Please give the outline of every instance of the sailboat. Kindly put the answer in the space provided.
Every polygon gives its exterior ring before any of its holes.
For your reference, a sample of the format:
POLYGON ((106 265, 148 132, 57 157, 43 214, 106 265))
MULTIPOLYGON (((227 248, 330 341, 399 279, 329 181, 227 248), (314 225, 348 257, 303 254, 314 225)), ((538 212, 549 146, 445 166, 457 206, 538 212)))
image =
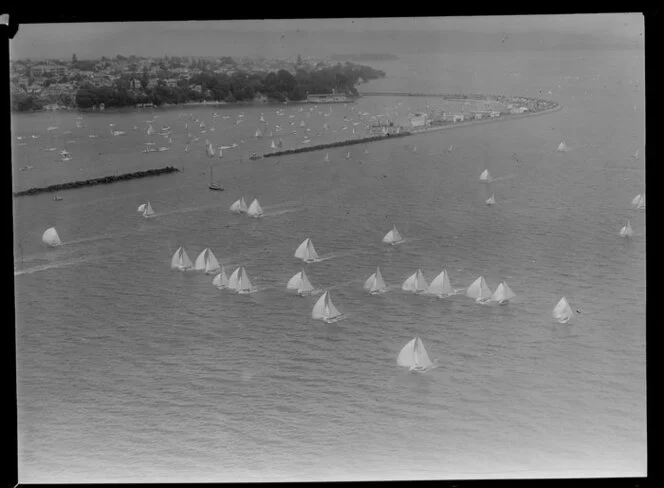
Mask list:
POLYGON ((48 228, 43 234, 42 239, 44 243, 51 247, 56 247, 62 244, 55 227, 48 228))
POLYGON ((366 155, 369 154, 368 148, 365 148, 364 154, 366 155))
POLYGON ((142 213, 144 212, 147 206, 147 204, 145 203, 138 206, 137 212, 142 213))
POLYGON ((490 206, 494 205, 495 203, 495 194, 491 194, 493 195, 485 201, 486 204, 490 206))
POLYGON ((329 153, 326 153, 325 157, 324 158, 324 162, 328 162, 330 161, 329 157, 329 153))
POLYGON ((639 150, 637 149, 633 155, 632 157, 635 159, 638 159, 639 155, 639 150))
POLYGON ((262 131, 261 133, 260 129, 257 129, 255 133, 255 137, 257 138, 261 138, 262 136, 262 131))
POLYGON ((569 148, 566 144, 564 140, 558 145, 557 150, 559 152, 564 152, 568 150, 569 148))
POLYGON ((277 147, 276 142, 275 144, 274 138, 271 142, 271 147, 272 149, 276 149, 277 147))
POLYGON ((492 295, 491 291, 487 285, 486 282, 482 276, 480 276, 469 286, 466 292, 467 296, 475 299, 479 303, 484 303, 489 300, 492 295))
POLYGON ((635 197, 634 198, 631 203, 634 206, 638 209, 645 209, 646 207, 645 203, 646 201, 645 197, 645 193, 641 194, 639 194, 635 197))
POLYGON ((214 167, 210 165, 210 181, 209 188, 210 190, 223 191, 223 188, 218 184, 214 183, 213 174, 214 167))
POLYGON ((231 211, 237 213, 243 213, 247 212, 247 206, 243 197, 241 197, 241 198, 232 204, 230 208, 231 211))
POLYGON ((244 267, 241 267, 238 275, 239 277, 237 286, 235 289, 238 294, 248 294, 253 293, 257 291, 256 287, 251 283, 244 267))
POLYGON ((221 270, 221 272, 214 277, 213 281, 213 285, 220 289, 228 288, 229 280, 226 274, 224 267, 222 265, 221 270))
POLYGON ((384 237, 382 241, 383 243, 387 243, 393 245, 399 244, 400 243, 404 240, 394 225, 393 229, 388 232, 384 237))
POLYGON ((330 297, 329 291, 325 291, 323 295, 317 301, 312 311, 312 318, 318 320, 322 320, 327 323, 333 323, 344 319, 345 317, 334 305, 330 297))
POLYGON ((410 291, 418 294, 427 292, 429 286, 426 281, 420 269, 418 269, 416 273, 407 278, 402 285, 402 290, 406 291, 410 291))
POLYGON ((233 272, 229 278, 227 286, 228 289, 232 290, 237 291, 239 284, 239 279, 241 268, 242 267, 237 267, 233 272))
POLYGON ((295 257, 301 259, 306 263, 312 263, 320 259, 316 251, 310 238, 307 238, 299 245, 294 254, 295 257))
POLYGON ((298 295, 302 296, 307 295, 311 295, 315 290, 313 286, 306 275, 306 274, 303 268, 302 270, 294 275, 288 282, 286 288, 290 290, 297 290, 298 295))
POLYGON ((263 217, 263 211, 257 199, 254 199, 250 205, 247 211, 247 214, 254 218, 259 218, 263 217))
POLYGON ((146 218, 152 217, 155 213, 152 208, 149 201, 148 201, 142 215, 146 218))
POLYGON ((563 296, 554 308, 552 312, 553 317, 560 323, 567 323, 572 318, 573 314, 572 310, 568 302, 564 296, 563 296))
POLYGON ((387 291, 387 287, 381 275, 379 267, 377 267, 376 272, 371 275, 364 283, 364 289, 369 291, 372 295, 382 293, 387 291))
POLYGON ((192 263, 186 252, 183 247, 179 247, 174 254, 172 258, 171 265, 171 269, 176 269, 180 271, 184 271, 193 267, 192 263))
POLYGON ((194 270, 204 271, 206 275, 207 274, 212 274, 219 271, 219 264, 216 258, 210 249, 207 248, 201 252, 197 258, 194 265, 194 270))
POLYGON ((219 159, 223 158, 223 156, 222 147, 219 147, 218 150, 218 157, 219 159))
POLYGON ((620 232, 620 236, 623 237, 631 237, 635 234, 631 226, 629 219, 627 219, 626 224, 626 225, 621 228, 620 232))
POLYGON ((444 298, 455 295, 456 291, 451 285, 447 271, 444 268, 441 273, 434 278, 431 282, 426 292, 428 294, 436 296, 439 298, 444 298))
POLYGON ((498 286, 492 295, 489 301, 495 301, 500 305, 504 305, 508 304, 510 300, 516 296, 512 290, 509 287, 505 281, 502 281, 498 286))
POLYGON ((486 182, 489 183, 492 181, 492 178, 487 168, 481 173, 480 177, 480 181, 486 182))
POLYGON ((347 152, 346 157, 346 159, 350 159, 351 155, 350 156, 350 152, 347 152))
POLYGON ((155 132, 155 130, 151 124, 149 124, 149 126, 147 130, 147 134, 150 135, 154 134, 155 132))
POLYGON ((208 143, 207 149, 207 153, 209 157, 213 157, 214 155, 214 151, 213 147, 211 143, 208 143))
POLYGON ((419 337, 415 337, 404 346, 397 357, 397 365, 404 367, 408 367, 411 372, 426 372, 439 366, 438 361, 432 362, 420 338, 419 337))

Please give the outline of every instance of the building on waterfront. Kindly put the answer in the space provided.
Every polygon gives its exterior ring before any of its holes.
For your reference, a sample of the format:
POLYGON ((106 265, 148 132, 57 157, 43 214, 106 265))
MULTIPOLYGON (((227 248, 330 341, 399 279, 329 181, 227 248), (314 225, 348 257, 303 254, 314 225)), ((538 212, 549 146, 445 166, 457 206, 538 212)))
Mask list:
POLYGON ((413 128, 424 127, 429 125, 429 115, 426 113, 417 113, 410 117, 410 123, 413 128))

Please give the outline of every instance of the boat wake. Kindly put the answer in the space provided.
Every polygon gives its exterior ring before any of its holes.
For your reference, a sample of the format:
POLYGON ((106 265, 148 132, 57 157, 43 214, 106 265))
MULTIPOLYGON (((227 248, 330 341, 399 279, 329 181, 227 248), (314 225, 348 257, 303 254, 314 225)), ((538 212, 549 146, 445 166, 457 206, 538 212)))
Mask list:
POLYGON ((52 263, 36 266, 31 267, 26 269, 14 271, 14 276, 19 276, 25 274, 31 274, 36 272, 45 271, 51 269, 56 269, 74 265, 80 264, 97 260, 102 258, 100 257, 87 257, 69 260, 67 261, 52 263))
POLYGON ((297 212, 302 210, 302 208, 295 208, 293 209, 288 209, 272 212, 267 212, 263 213, 264 217, 271 217, 289 213, 297 212))

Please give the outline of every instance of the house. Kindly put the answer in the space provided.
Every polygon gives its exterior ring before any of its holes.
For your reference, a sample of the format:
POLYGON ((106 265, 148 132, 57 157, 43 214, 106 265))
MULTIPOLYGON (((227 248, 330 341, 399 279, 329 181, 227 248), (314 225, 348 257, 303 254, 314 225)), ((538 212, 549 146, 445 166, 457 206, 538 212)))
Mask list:
POLYGON ((489 117, 495 118, 500 116, 500 112, 496 111, 491 111, 489 115, 491 116, 489 117))
POLYGON ((261 93, 256 93, 255 98, 254 96, 254 101, 260 103, 267 103, 268 101, 268 100, 267 96, 261 93))
POLYGON ((177 87, 178 85, 178 80, 173 78, 168 78, 170 79, 165 79, 164 81, 167 87, 177 87))
POLYGON ((455 122, 453 123, 465 121, 464 120, 464 115, 462 114, 444 114, 443 116, 443 120, 450 122, 455 122))
POLYGON ((475 113, 474 115, 474 119, 477 120, 481 120, 483 118, 483 114, 481 113, 475 113))
POLYGON ((131 78, 129 82, 129 85, 130 89, 134 90, 138 90, 141 89, 142 85, 141 84, 141 80, 137 78, 131 78))
POLYGON ((193 85, 189 87, 194 91, 200 93, 202 93, 202 86, 200 85, 193 85))
POLYGON ((424 113, 417 113, 410 117, 410 122, 413 127, 423 127, 427 125, 428 125, 429 120, 428 114, 424 113))
POLYGON ((32 77, 65 76, 68 74, 68 68, 65 66, 57 65, 41 64, 31 66, 30 73, 32 77))

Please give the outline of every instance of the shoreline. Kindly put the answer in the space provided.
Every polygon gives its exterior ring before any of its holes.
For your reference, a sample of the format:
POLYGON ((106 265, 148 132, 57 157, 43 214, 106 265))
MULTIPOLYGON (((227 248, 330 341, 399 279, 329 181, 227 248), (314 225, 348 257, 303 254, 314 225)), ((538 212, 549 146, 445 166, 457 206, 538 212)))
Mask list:
POLYGON ((14 197, 33 195, 50 192, 73 189, 104 184, 111 184, 120 181, 124 181, 152 176, 156 176, 164 174, 168 174, 181 171, 173 166, 168 166, 163 168, 153 169, 131 173, 127 173, 120 175, 109 176, 52 185, 45 187, 37 187, 12 193, 14 197))
MULTIPOLYGON (((530 100, 542 102, 555 105, 553 107, 533 112, 526 112, 518 114, 507 114, 492 118, 475 119, 462 122, 455 122, 442 125, 432 126, 423 129, 403 130, 397 134, 378 135, 327 143, 292 149, 270 152, 249 159, 260 159, 285 155, 316 151, 326 149, 379 141, 401 137, 445 131, 450 129, 504 121, 547 114, 561 110, 563 108, 560 104, 546 100, 527 97, 490 97, 486 99, 500 101, 499 98, 530 100)), ((483 100, 476 98, 466 98, 458 99, 459 95, 403 94, 396 95, 388 93, 378 93, 377 92, 363 95, 364 96, 410 96, 440 98, 446 97, 449 100, 483 100)))

